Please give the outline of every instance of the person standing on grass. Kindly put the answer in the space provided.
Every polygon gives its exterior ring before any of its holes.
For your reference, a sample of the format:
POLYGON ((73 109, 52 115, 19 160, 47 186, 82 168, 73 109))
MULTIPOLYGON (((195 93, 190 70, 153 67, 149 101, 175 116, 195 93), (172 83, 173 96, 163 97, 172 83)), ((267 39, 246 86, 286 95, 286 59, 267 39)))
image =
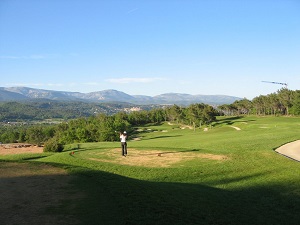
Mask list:
POLYGON ((122 150, 122 156, 125 156, 126 158, 127 154, 127 144, 126 140, 127 138, 127 134, 125 130, 123 133, 120 133, 120 137, 122 150))

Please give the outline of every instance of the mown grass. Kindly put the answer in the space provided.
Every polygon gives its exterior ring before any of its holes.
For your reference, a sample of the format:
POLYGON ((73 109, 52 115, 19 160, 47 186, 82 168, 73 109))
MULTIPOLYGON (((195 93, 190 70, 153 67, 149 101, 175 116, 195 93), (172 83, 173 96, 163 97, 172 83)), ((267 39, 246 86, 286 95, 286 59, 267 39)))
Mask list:
POLYGON ((300 119, 291 117, 220 117, 216 123, 206 131, 201 128, 194 131, 189 129, 181 129, 179 125, 150 125, 142 128, 134 135, 142 140, 128 142, 128 157, 132 157, 130 149, 136 149, 141 153, 151 150, 158 150, 162 152, 192 152, 196 154, 207 154, 224 155, 229 158, 225 160, 214 160, 202 158, 197 158, 176 163, 168 167, 153 167, 119 164, 114 158, 121 157, 121 153, 113 156, 106 156, 98 153, 120 148, 119 143, 83 143, 79 145, 69 145, 66 151, 58 154, 42 155, 38 158, 20 156, 0 157, 4 160, 22 160, 47 163, 66 168, 70 173, 76 175, 74 182, 74 189, 85 193, 84 197, 78 200, 74 213, 83 224, 198 224, 299 224, 300 218, 300 163, 277 154, 274 149, 286 143, 300 139, 300 119), (101 157, 109 160, 104 162, 91 160, 91 154, 94 158, 101 157))

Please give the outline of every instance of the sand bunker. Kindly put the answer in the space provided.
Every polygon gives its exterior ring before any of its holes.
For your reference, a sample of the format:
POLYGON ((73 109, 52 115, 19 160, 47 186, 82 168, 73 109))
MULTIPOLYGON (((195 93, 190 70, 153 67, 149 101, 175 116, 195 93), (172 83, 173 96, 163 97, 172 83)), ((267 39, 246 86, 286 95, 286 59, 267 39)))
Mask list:
POLYGON ((233 128, 235 128, 233 129, 240 131, 238 130, 242 130, 238 127, 234 126, 229 126, 233 128))
POLYGON ((197 159, 205 159, 221 161, 229 159, 224 155, 219 155, 203 153, 199 153, 197 150, 185 151, 165 151, 165 152, 157 150, 146 150, 128 149, 128 157, 121 157, 121 149, 112 149, 110 150, 104 151, 97 153, 90 153, 91 155, 90 160, 105 162, 111 162, 126 165, 136 166, 151 167, 169 167, 177 163, 197 159))
POLYGON ((300 140, 295 141, 290 143, 288 143, 276 149, 275 151, 278 152, 278 153, 293 159, 299 161, 300 161, 300 140))

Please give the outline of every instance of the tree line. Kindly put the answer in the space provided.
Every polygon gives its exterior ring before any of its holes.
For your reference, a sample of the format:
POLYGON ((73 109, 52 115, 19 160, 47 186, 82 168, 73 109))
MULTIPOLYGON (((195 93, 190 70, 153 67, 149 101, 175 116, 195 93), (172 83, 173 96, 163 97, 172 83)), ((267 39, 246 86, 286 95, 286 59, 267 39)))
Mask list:
POLYGON ((125 130, 132 134, 134 133, 134 127, 141 126, 150 123, 159 123, 167 121, 174 123, 189 125, 195 128, 210 124, 216 120, 216 116, 223 115, 300 115, 300 90, 294 91, 283 88, 274 93, 265 96, 261 95, 255 98, 251 101, 246 99, 238 100, 231 104, 222 105, 215 107, 205 104, 192 104, 186 107, 175 105, 162 108, 153 108, 149 110, 136 111, 128 113, 120 112, 110 115, 101 113, 91 116, 82 117, 75 119, 68 120, 56 125, 41 125, 19 126, 0 126, 0 142, 4 143, 23 142, 40 145, 50 143, 55 145, 60 144, 80 143, 85 142, 114 141, 119 141, 118 132, 125 130))
POLYGON ((163 108, 157 108, 149 110, 136 111, 129 113, 121 112, 111 115, 107 115, 102 113, 92 116, 79 118, 66 121, 56 125, 44 125, 22 126, 15 126, 11 127, 7 126, 2 126, 0 129, 0 141, 4 143, 23 142, 40 145, 47 142, 64 144, 88 142, 111 141, 115 141, 119 140, 118 133, 125 130, 130 133, 134 133, 134 127, 150 123, 159 123, 167 121, 183 124, 193 125, 194 127, 198 127, 204 124, 209 124, 214 121, 215 121, 218 114, 217 110, 211 106, 204 104, 193 104, 187 107, 183 107, 176 105, 163 108))
POLYGON ((247 99, 238 100, 231 104, 226 104, 218 106, 218 111, 223 115, 278 115, 276 116, 283 115, 296 115, 294 116, 300 115, 300 90, 293 91, 286 88, 282 88, 275 93, 273 93, 266 95, 261 95, 255 98, 251 101, 247 99))

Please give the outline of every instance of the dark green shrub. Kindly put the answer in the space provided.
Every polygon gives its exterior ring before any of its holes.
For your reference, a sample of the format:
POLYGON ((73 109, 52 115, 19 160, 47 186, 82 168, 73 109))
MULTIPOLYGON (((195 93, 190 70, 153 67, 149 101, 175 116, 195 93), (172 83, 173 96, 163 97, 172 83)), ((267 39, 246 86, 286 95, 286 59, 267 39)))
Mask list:
POLYGON ((62 152, 64 148, 63 144, 59 143, 57 139, 53 138, 51 139, 49 139, 46 143, 45 141, 45 145, 43 151, 46 152, 62 152))

